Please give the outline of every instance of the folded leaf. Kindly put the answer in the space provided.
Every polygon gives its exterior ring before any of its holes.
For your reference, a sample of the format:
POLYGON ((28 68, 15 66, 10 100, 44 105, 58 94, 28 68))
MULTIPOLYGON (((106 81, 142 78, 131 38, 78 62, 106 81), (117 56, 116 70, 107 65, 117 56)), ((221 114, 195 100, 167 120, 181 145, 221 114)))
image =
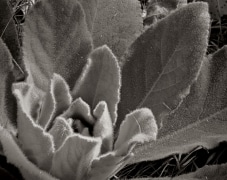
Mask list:
POLYGON ((11 126, 9 121, 8 123, 7 121, 9 120, 7 116, 7 112, 5 107, 6 103, 5 99, 6 95, 6 91, 7 85, 9 83, 7 80, 8 75, 9 75, 13 68, 12 59, 11 55, 8 49, 5 44, 2 40, 0 37, 0 40, 0 77, 1 81, 0 86, 0 126, 11 126))
POLYGON ((54 145, 56 150, 58 150, 61 145, 65 142, 66 138, 73 134, 73 130, 70 125, 67 121, 67 120, 61 117, 57 117, 55 120, 53 125, 49 132, 53 137, 54 145))
POLYGON ((22 82, 18 83, 14 83, 12 87, 13 94, 15 91, 20 94, 22 100, 24 101, 21 101, 23 107, 25 112, 30 116, 36 121, 40 115, 40 107, 41 102, 40 102, 43 96, 43 92, 38 89, 31 84, 29 84, 25 82, 22 82))
POLYGON ((79 0, 79 1, 81 4, 84 10, 86 16, 86 20, 88 28, 88 29, 91 33, 93 29, 94 18, 95 20, 97 10, 98 2, 100 0, 79 0))
POLYGON ((87 28, 84 11, 79 3, 75 0, 70 0, 66 1, 62 0, 57 1, 55 0, 43 0, 37 2, 33 7, 31 11, 27 14, 24 26, 24 36, 23 41, 24 61, 29 75, 28 82, 34 82, 36 86, 43 90, 47 91, 49 86, 49 82, 52 77, 53 73, 58 73, 66 80, 70 87, 74 86, 77 79, 81 72, 82 68, 86 62, 87 57, 91 50, 92 44, 91 36, 87 28))
POLYGON ((115 143, 114 149, 125 149, 125 147, 127 152, 130 145, 130 143, 143 143, 147 141, 149 141, 156 140, 157 134, 158 129, 153 115, 151 111, 149 109, 143 108, 144 109, 139 109, 134 111, 127 115, 125 119, 122 123, 120 127, 119 134, 115 143))
POLYGON ((67 109, 70 105, 72 101, 72 98, 70 94, 69 88, 67 84, 63 78, 59 75, 58 74, 54 74, 52 79, 49 91, 46 93, 46 97, 44 97, 44 101, 42 107, 40 115, 40 118, 38 119, 38 123, 43 127, 46 129, 52 122, 53 119, 57 116, 61 114, 65 111, 67 110, 67 109))
POLYGON ((20 91, 17 88, 14 92, 14 93, 17 99, 18 105, 17 121, 18 125, 18 138, 20 145, 21 143, 21 148, 24 153, 30 161, 37 165, 40 169, 48 171, 50 170, 52 158, 53 157, 54 149, 53 141, 51 136, 43 130, 40 126, 36 125, 29 114, 27 114, 25 109, 26 107, 23 102, 23 96, 20 91))
POLYGON ((113 123, 115 123, 117 116, 117 105, 119 101, 119 93, 121 84, 120 79, 120 69, 116 58, 111 51, 107 46, 103 46, 98 48, 91 53, 89 60, 79 80, 74 88, 72 92, 73 99, 81 97, 84 101, 90 105, 93 110, 100 101, 106 101, 111 117, 113 123))
POLYGON ((58 180, 44 171, 40 170, 37 166, 30 162, 23 153, 16 142, 15 142, 14 138, 7 130, 3 129, 0 126, 0 141, 3 147, 5 156, 7 157, 8 162, 13 164, 20 169, 20 171, 25 179, 26 180, 36 179, 37 180, 58 180))
POLYGON ((59 150, 55 153, 52 164, 51 173, 52 174, 60 179, 74 180, 77 179, 86 179, 89 168, 93 159, 97 157, 100 153, 101 143, 100 139, 96 138, 91 138, 82 136, 78 134, 67 138, 65 142, 59 150))
POLYGON ((102 143, 101 154, 103 154, 107 152, 112 150, 113 146, 113 134, 114 136, 113 129, 112 120, 111 120, 107 105, 106 103, 102 101, 101 103, 100 101, 94 110, 93 113, 96 120, 95 124, 93 128, 93 136, 95 137, 99 137, 102 139, 102 143))
POLYGON ((207 3, 192 3, 181 8, 151 27, 146 31, 134 42, 125 55, 126 62, 123 68, 122 78, 121 101, 119 105, 119 116, 121 120, 127 112, 139 107, 147 107, 151 109, 155 116, 157 123, 160 127, 162 123, 162 119, 169 113, 175 110, 190 91, 190 87, 197 77, 201 66, 202 61, 206 51, 209 25, 210 22, 207 3))
POLYGON ((94 22, 93 34, 94 42, 95 47, 97 47, 107 44, 113 51, 116 56, 120 58, 126 49, 138 36, 142 31, 143 26, 142 21, 140 14, 140 6, 138 0, 126 0, 122 1, 116 0, 98 0, 98 8, 95 21, 94 22))
POLYGON ((146 160, 154 160, 166 157, 173 154, 180 153, 187 153, 195 148, 195 147, 200 146, 210 149, 216 147, 220 141, 227 141, 227 118, 226 120, 227 112, 226 94, 227 80, 227 69, 226 71, 227 63, 227 45, 210 57, 208 63, 209 63, 208 67, 205 63, 201 70, 200 78, 197 81, 193 86, 192 91, 175 113, 174 113, 165 120, 169 123, 164 124, 164 128, 160 131, 160 135, 157 141, 146 144, 135 150, 136 158, 132 161, 135 162, 146 160))
POLYGON ((93 117, 91 113, 91 111, 89 105, 80 98, 79 98, 75 100, 70 106, 61 116, 66 119, 74 118, 72 119, 76 120, 85 121, 84 123, 90 125, 94 125, 95 122, 93 117))

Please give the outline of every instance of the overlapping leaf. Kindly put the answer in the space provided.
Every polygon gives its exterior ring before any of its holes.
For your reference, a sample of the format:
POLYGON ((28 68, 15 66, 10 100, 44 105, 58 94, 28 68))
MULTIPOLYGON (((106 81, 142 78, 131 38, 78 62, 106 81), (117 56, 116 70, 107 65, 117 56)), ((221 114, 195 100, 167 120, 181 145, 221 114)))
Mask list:
POLYGON ((227 66, 227 47, 225 46, 211 57, 204 65, 201 72, 200 77, 194 85, 190 94, 184 101, 177 111, 167 118, 164 124, 164 128, 160 131, 159 138, 156 142, 153 142, 141 147, 136 150, 136 157, 133 162, 145 160, 154 160, 166 157, 172 154, 181 153, 186 153, 198 146, 202 146, 208 149, 214 148, 220 141, 227 141, 227 118, 226 120, 227 112, 226 94, 227 80, 226 70, 227 66))
POLYGON ((98 2, 100 0, 79 0, 79 1, 81 4, 84 10, 86 16, 86 20, 88 28, 88 29, 91 33, 93 29, 94 18, 95 20, 97 10, 98 2))
POLYGON ((121 101, 119 107, 119 111, 120 121, 127 112, 139 107, 147 107, 151 109, 154 114, 160 128, 163 119, 166 114, 175 110, 190 91, 190 87, 197 77, 201 66, 202 61, 206 51, 209 25, 208 5, 204 3, 193 3, 181 8, 149 28, 134 42, 125 55, 126 62, 123 68, 122 75, 121 101))
POLYGON ((44 171, 41 170, 27 159, 27 158, 21 150, 17 143, 16 144, 15 140, 9 132, 1 127, 0 128, 0 138, 4 148, 4 153, 7 157, 7 161, 13 164, 18 167, 20 167, 20 171, 24 178, 27 179, 34 179, 34 178, 38 180, 59 180, 53 177, 49 174, 44 171))
POLYGON ((93 33, 94 43, 96 47, 106 44, 112 49, 114 53, 117 57, 121 57, 124 52, 128 46, 132 43, 141 32, 143 27, 142 23, 142 19, 140 15, 140 8, 138 0, 99 0, 97 13, 94 25, 93 33))
POLYGON ((101 101, 105 101, 107 104, 109 112, 111 116, 112 122, 115 123, 117 116, 117 105, 120 99, 119 95, 121 85, 120 78, 120 69, 116 58, 111 51, 107 46, 103 46, 96 49, 91 53, 88 63, 84 69, 83 73, 77 83, 72 92, 73 99, 76 99, 80 97, 93 109, 95 108, 97 104, 101 101))
POLYGON ((23 50, 24 56, 23 58, 29 75, 28 82, 34 82, 36 86, 43 90, 47 90, 49 81, 52 77, 53 73, 58 73, 66 80, 70 87, 72 87, 80 74, 83 66, 86 62, 87 57, 92 48, 92 43, 91 36, 87 28, 84 12, 80 3, 76 0, 67 0, 69 1, 59 0, 56 4, 55 0, 44 0, 36 3, 28 14, 26 20, 24 27, 23 50))

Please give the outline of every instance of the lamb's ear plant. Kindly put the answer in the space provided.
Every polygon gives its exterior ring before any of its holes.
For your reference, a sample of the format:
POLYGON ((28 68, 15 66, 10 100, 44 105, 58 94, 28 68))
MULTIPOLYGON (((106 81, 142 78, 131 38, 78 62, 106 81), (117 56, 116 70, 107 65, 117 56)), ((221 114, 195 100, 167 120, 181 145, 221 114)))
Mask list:
MULTIPOLYGON (((208 40, 210 20, 207 3, 193 3, 180 8, 151 26, 132 43, 121 58, 122 51, 116 57, 109 47, 105 45, 94 49, 92 37, 99 41, 98 36, 94 33, 104 12, 99 8, 104 5, 104 1, 100 0, 99 5, 97 0, 89 1, 83 0, 39 0, 26 16, 22 41, 23 61, 27 75, 26 80, 14 83, 11 88, 17 102, 17 108, 15 109, 17 126, 13 130, 4 124, 11 121, 8 116, 7 103, 6 85, 11 87, 11 82, 6 81, 6 77, 14 71, 12 53, 8 44, 0 38, 0 77, 2 82, 0 86, 0 131, 1 153, 6 157, 8 162, 16 166, 20 171, 24 179, 59 180, 83 179, 88 180, 106 180, 113 176, 126 165, 147 160, 157 160, 176 153, 186 153, 199 145, 209 149, 217 146, 219 142, 227 140, 226 105, 226 70, 226 46, 210 57, 205 56, 208 40), (95 13, 100 15, 95 19, 95 13)), ((176 179, 183 179, 211 177, 218 168, 223 176, 215 172, 215 178, 226 177, 225 164, 221 166, 205 167, 192 174, 176 177, 176 179)), ((107 34, 112 34, 103 30, 109 41, 122 32, 113 28, 114 36, 109 38, 107 34)), ((132 42, 135 36, 124 36, 118 41, 132 42)), ((127 1, 121 5, 127 4, 134 8, 138 5, 136 1, 127 1)), ((130 26, 123 26, 133 35, 140 28, 132 30, 130 26)), ((107 1, 118 8, 121 1, 107 1)), ((122 17, 121 10, 117 12, 114 17, 122 17)), ((4 11, 9 18, 10 11, 4 11)), ((134 27, 138 27, 137 20, 134 27)), ((101 37, 99 44, 103 44, 101 37)))

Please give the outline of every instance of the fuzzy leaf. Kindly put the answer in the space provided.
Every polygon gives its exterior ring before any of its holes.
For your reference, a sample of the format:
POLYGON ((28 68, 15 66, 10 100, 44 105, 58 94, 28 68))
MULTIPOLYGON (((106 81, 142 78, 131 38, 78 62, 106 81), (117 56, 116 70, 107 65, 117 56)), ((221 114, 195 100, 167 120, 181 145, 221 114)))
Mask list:
POLYGON ((57 117, 55 120, 53 125, 49 132, 53 137, 54 145, 56 150, 58 150, 61 145, 63 144, 67 137, 68 137, 73 134, 73 130, 70 125, 67 121, 67 120, 61 117, 57 117))
POLYGON ((142 21, 140 14, 140 6, 138 0, 98 0, 98 8, 94 24, 93 33, 94 43, 95 47, 98 47, 107 44, 113 51, 116 56, 120 58, 128 46, 141 34, 143 26, 142 21))
POLYGON ((39 117, 38 122, 43 128, 44 126, 45 130, 55 117, 61 114, 65 111, 67 110, 67 109, 70 105, 72 101, 72 97, 71 97, 69 88, 67 84, 63 78, 59 75, 58 74, 54 74, 52 80, 51 78, 51 82, 50 89, 46 95, 40 115, 40 119, 39 117))
POLYGON ((106 101, 111 117, 113 123, 115 123, 117 116, 117 105, 120 99, 119 94, 121 84, 120 79, 120 69, 117 60, 110 50, 107 46, 103 46, 93 51, 85 68, 79 80, 74 88, 72 92, 73 99, 81 97, 84 101, 90 105, 93 110, 100 101, 106 101))
POLYGON ((95 109, 94 108, 93 114, 96 119, 96 121, 93 130, 93 136, 95 137, 99 137, 102 139, 102 143, 101 154, 103 154, 107 152, 112 150, 113 146, 113 129, 112 120, 111 120, 107 105, 106 103, 102 101, 103 102, 99 102, 95 109))
POLYGON ((130 143, 143 143, 147 141, 156 140, 157 134, 158 129, 153 115, 151 111, 146 108, 142 108, 144 109, 139 109, 132 112, 126 116, 125 120, 121 124, 118 137, 115 143, 115 147, 113 148, 117 149, 122 148, 128 150, 128 146, 130 146, 130 143))
POLYGON ((61 116, 66 119, 70 119, 70 118, 82 120, 86 121, 85 124, 88 123, 90 125, 94 125, 95 122, 93 116, 92 117, 89 105, 80 98, 79 98, 75 100, 70 106, 61 116))
POLYGON ((13 93, 16 91, 18 91, 22 97, 21 98, 23 99, 22 104, 23 102, 23 107, 26 112, 30 116, 36 121, 40 115, 39 110, 40 112, 40 100, 42 99, 43 95, 42 91, 41 91, 35 87, 34 86, 34 85, 26 83, 27 82, 19 82, 21 83, 17 83, 13 84, 12 89, 13 93))
MULTIPOLYGON (((13 95, 11 90, 11 86, 14 81, 17 80, 21 80, 25 78, 24 68, 21 58, 21 53, 20 46, 16 29, 13 18, 13 13, 8 1, 9 0, 1 0, 0 3, 0 38, 4 41, 10 52, 12 56, 10 60, 11 62, 14 58, 14 66, 11 67, 12 72, 7 75, 5 96, 4 100, 5 102, 5 108, 7 115, 9 119, 12 124, 16 125, 16 100, 13 95)), ((10 123, 8 123, 8 130, 10 127, 10 123)), ((2 58, 2 54, 0 57, 2 58)))
POLYGON ((21 148, 22 150, 29 160, 35 164, 40 168, 47 171, 50 169, 52 159, 54 151, 54 147, 52 139, 50 135, 43 130, 40 126, 36 125, 29 114, 27 114, 26 109, 26 105, 23 101, 23 95, 20 89, 14 89, 14 93, 17 99, 18 105, 17 121, 18 125, 18 135, 19 143, 21 144, 21 148))
POLYGON ((112 153, 105 154, 96 159, 92 162, 91 170, 89 174, 89 180, 105 180, 110 178, 114 175, 122 168, 125 166, 133 155, 129 152, 128 154, 118 154, 115 152, 110 152, 112 153))
POLYGON ((9 132, 1 127, 0 128, 0 141, 3 147, 5 156, 7 157, 8 162, 13 164, 20 169, 20 171, 25 179, 26 180, 36 179, 37 180, 58 180, 44 171, 41 170, 27 159, 14 139, 15 139, 9 132))
POLYGON ((53 0, 47 0, 43 1, 38 1, 33 7, 31 11, 27 14, 24 26, 24 36, 23 41, 24 61, 29 75, 28 82, 34 82, 36 86, 43 90, 47 91, 49 86, 49 82, 52 77, 53 73, 58 73, 65 79, 71 88, 75 83, 82 70, 82 68, 86 62, 87 57, 92 48, 92 40, 85 21, 85 14, 80 4, 75 0, 66 0, 68 1, 60 0, 59 1, 53 0))
POLYGON ((99 155, 101 146, 101 142, 100 139, 94 138, 85 137, 78 134, 67 138, 65 142, 61 147, 55 154, 53 159, 51 173, 57 177, 61 179, 73 180, 78 179, 86 179, 87 174, 92 161, 95 158, 99 155))
POLYGON ((10 122, 6 122, 9 120, 7 116, 6 105, 6 98, 5 100, 6 94, 6 90, 9 82, 7 81, 8 79, 8 77, 13 68, 12 59, 11 55, 8 49, 0 37, 0 74, 1 83, 0 84, 0 126, 5 126, 10 128, 11 126, 10 122))
POLYGON ((154 160, 166 157, 173 154, 182 153, 187 153, 196 147, 199 146, 209 149, 216 147, 220 141, 227 141, 227 118, 226 120, 227 112, 226 94, 227 80, 227 45, 210 57, 208 62, 205 62, 201 70, 202 70, 198 80, 193 86, 191 92, 178 109, 178 110, 167 118, 164 124, 164 128, 161 130, 157 141, 146 144, 142 147, 142 146, 135 150, 136 158, 132 161, 135 162, 146 160, 154 160))
POLYGON ((98 3, 99 0, 79 0, 79 1, 81 4, 84 10, 86 16, 86 20, 88 28, 88 29, 91 33, 93 29, 94 20, 96 16, 97 9, 98 3))
MULTIPOLYGON (((146 31, 134 42, 125 55, 127 62, 123 67, 122 78, 121 101, 119 105, 119 116, 121 120, 127 112, 139 107, 147 107, 151 109, 155 116, 158 126, 160 127, 162 123, 162 119, 169 113, 176 109, 185 97, 190 91, 190 87, 197 77, 201 66, 202 61, 206 51, 209 25, 210 23, 207 4, 203 3, 193 3, 181 8, 151 27, 146 31)), ((118 125, 119 127, 120 122, 119 120, 118 125)))

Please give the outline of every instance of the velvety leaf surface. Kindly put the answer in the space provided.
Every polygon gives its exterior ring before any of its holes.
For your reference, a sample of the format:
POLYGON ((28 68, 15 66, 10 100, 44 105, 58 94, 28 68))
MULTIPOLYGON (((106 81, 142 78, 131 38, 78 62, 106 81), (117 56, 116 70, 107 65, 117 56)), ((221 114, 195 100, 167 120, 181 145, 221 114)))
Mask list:
POLYGON ((101 146, 101 141, 99 140, 101 139, 84 137, 80 135, 74 135, 72 136, 67 138, 65 142, 57 152, 55 153, 52 164, 51 173, 55 175, 57 177, 61 179, 73 180, 78 179, 87 179, 87 174, 92 161, 95 158, 99 155, 101 146))
POLYGON ((96 121, 93 130, 93 136, 96 137, 100 137, 102 140, 101 154, 107 153, 107 152, 112 150, 113 146, 113 138, 114 140, 113 134, 114 134, 113 130, 113 126, 112 122, 108 109, 106 102, 102 101, 100 102, 99 102, 95 109, 94 108, 93 114, 96 119, 96 121))
POLYGON ((58 179, 54 178, 50 175, 44 171, 41 170, 37 168, 37 166, 30 162, 23 153, 18 145, 15 141, 15 137, 12 137, 12 136, 7 130, 3 129, 0 126, 0 140, 2 144, 4 150, 4 154, 6 155, 8 162, 13 164, 20 169, 20 171, 25 179, 28 180, 32 179, 41 180, 56 180, 58 179))
POLYGON ((120 69, 116 58, 111 51, 107 46, 103 46, 93 51, 85 68, 84 69, 83 73, 77 83, 72 92, 73 99, 81 97, 84 101, 90 105, 93 110, 100 101, 105 101, 107 104, 109 112, 111 116, 112 122, 115 123, 117 116, 117 105, 120 99, 119 95, 121 83, 120 80, 120 69))
POLYGON ((92 43, 91 36, 87 28, 84 11, 79 3, 75 0, 66 0, 68 1, 60 0, 59 1, 53 0, 43 0, 36 3, 26 17, 26 21, 24 25, 24 34, 23 43, 24 45, 23 50, 24 56, 23 58, 29 75, 28 82, 34 82, 39 88, 46 91, 49 86, 49 81, 52 77, 53 73, 58 73, 65 79, 71 88, 75 83, 82 70, 82 68, 86 62, 87 57, 92 48, 92 43))
POLYGON ((146 31, 134 42, 125 55, 126 62, 123 68, 122 75, 122 79, 121 100, 119 106, 119 114, 120 118, 118 122, 118 126, 126 113, 140 107, 147 107, 151 109, 155 116, 158 126, 160 127, 162 123, 162 119, 169 113, 175 110, 190 91, 190 85, 196 80, 204 56, 206 51, 209 25, 210 19, 209 21, 208 6, 204 3, 193 3, 179 9, 159 22, 152 26, 146 31))
MULTIPOLYGON (((43 95, 43 93, 38 89, 31 84, 29 84, 25 82, 21 82, 19 83, 15 83, 12 85, 12 89, 13 93, 16 91, 18 92, 23 100, 22 103, 23 103, 24 111, 31 117, 36 121, 40 115, 40 104, 41 104, 40 100, 42 99, 43 95)), ((14 112, 17 113, 17 112, 18 111, 14 112)))
POLYGON ((136 155, 134 161, 153 160, 166 157, 172 154, 181 153, 186 153, 198 146, 202 146, 209 149, 216 147, 220 141, 227 141, 227 118, 226 120, 227 112, 226 94, 227 80, 227 76, 226 72, 227 64, 227 45, 210 57, 207 63, 206 60, 201 70, 199 78, 192 88, 191 92, 178 109, 178 110, 166 119, 166 123, 161 131, 160 130, 159 138, 156 142, 152 142, 140 147, 136 151, 136 155))
POLYGON ((98 2, 100 0, 79 0, 79 1, 81 4, 84 10, 86 16, 86 20, 88 28, 88 29, 91 33, 93 29, 94 18, 95 20, 97 10, 98 2))
POLYGON ((138 0, 98 0, 98 7, 95 22, 94 20, 93 36, 95 48, 96 47, 106 44, 112 49, 114 53, 118 58, 122 56, 127 47, 141 34, 143 26, 142 21, 141 14, 140 16, 141 11, 140 6, 138 0))
POLYGON ((24 153, 30 161, 37 165, 40 169, 44 170, 49 171, 51 166, 53 154, 55 149, 54 148, 52 137, 43 130, 40 126, 36 125, 32 118, 26 111, 26 105, 23 101, 23 97, 22 92, 18 89, 14 89, 14 93, 17 99, 18 105, 17 121, 18 125, 18 138, 20 145, 21 143, 21 148, 24 153))
POLYGON ((17 33, 13 18, 13 13, 8 1, 6 0, 1 0, 0 3, 0 36, 5 43, 9 50, 14 60, 14 66, 11 73, 7 76, 6 90, 5 99, 5 108, 10 121, 15 125, 16 125, 15 118, 16 120, 16 100, 12 94, 11 87, 12 83, 16 80, 21 80, 25 78, 24 66, 21 59, 21 51, 17 33))
POLYGON ((156 140, 158 130, 154 117, 152 113, 149 109, 145 108, 141 109, 139 109, 134 111, 127 115, 125 119, 122 123, 120 127, 119 134, 115 143, 115 144, 114 148, 117 149, 126 146, 128 149, 129 143, 142 143, 146 141, 156 140), (139 134, 141 135, 139 139, 135 138, 137 135, 137 138, 139 134), (134 141, 136 142, 131 142, 134 141))
POLYGON ((67 120, 61 117, 57 117, 55 120, 53 125, 49 132, 53 137, 54 145, 55 149, 58 150, 65 141, 67 137, 68 137, 73 134, 73 130, 70 125, 67 121, 67 120))
POLYGON ((63 78, 59 75, 54 73, 52 80, 51 78, 51 83, 49 87, 50 87, 44 98, 43 97, 44 100, 41 111, 40 116, 38 120, 38 122, 41 126, 45 128, 45 129, 48 128, 48 125, 51 125, 53 119, 57 116, 61 114, 65 111, 67 110, 67 109, 70 105, 72 101, 72 96, 71 98, 70 91, 68 85, 63 78))
POLYGON ((6 108, 6 98, 5 100, 7 84, 10 83, 6 80, 8 80, 8 77, 13 68, 12 59, 11 55, 8 49, 2 39, 0 37, 0 77, 1 81, 0 86, 0 122, 0 126, 7 126, 11 127, 10 122, 8 122, 7 112, 5 106, 6 108))

